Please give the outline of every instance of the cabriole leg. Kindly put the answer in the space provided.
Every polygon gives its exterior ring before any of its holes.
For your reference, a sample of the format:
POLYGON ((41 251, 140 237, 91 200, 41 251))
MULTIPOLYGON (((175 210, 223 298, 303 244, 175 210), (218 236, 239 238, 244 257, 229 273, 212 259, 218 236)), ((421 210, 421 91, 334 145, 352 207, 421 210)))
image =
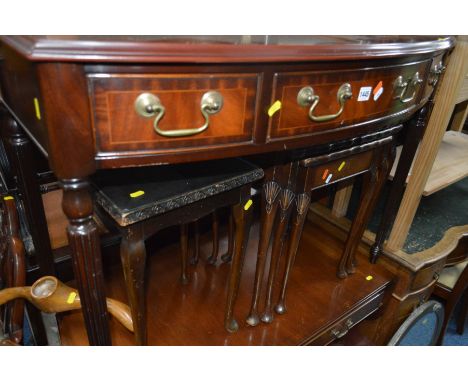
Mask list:
POLYGON ((306 193, 301 193, 296 199, 296 209, 294 212, 292 219, 292 225, 287 254, 287 262, 282 282, 280 295, 278 303, 275 307, 276 314, 284 314, 286 311, 285 301, 287 285, 291 269, 294 263, 299 244, 308 210, 311 200, 310 195, 306 193))
POLYGON ((243 265, 250 231, 252 216, 252 207, 246 204, 250 197, 250 187, 244 187, 242 194, 241 202, 233 207, 233 214, 235 225, 235 240, 236 244, 234 254, 231 265, 228 288, 227 304, 225 314, 225 327, 227 331, 234 332, 238 330, 238 324, 233 315, 238 292, 243 265))
POLYGON ((280 196, 279 201, 280 208, 279 219, 273 241, 270 266, 267 285, 266 300, 265 309, 261 319, 264 323, 271 323, 273 320, 273 311, 272 307, 273 289, 277 272, 278 272, 279 262, 283 246, 286 239, 286 233, 293 202, 295 195, 290 189, 283 189, 280 196))
POLYGON ((137 225, 135 227, 129 228, 124 231, 120 248, 120 255, 125 279, 127 294, 132 315, 134 330, 136 345, 147 345, 147 339, 146 307, 145 300, 145 276, 146 250, 141 226, 137 225))
POLYGON ((255 272, 254 287, 250 312, 246 321, 250 326, 256 326, 260 321, 258 310, 258 306, 260 298, 261 285, 263 280, 265 264, 274 221, 276 215, 278 204, 278 196, 281 189, 278 183, 271 181, 264 184, 262 195, 261 217, 259 239, 259 245, 257 254, 256 273, 255 272))

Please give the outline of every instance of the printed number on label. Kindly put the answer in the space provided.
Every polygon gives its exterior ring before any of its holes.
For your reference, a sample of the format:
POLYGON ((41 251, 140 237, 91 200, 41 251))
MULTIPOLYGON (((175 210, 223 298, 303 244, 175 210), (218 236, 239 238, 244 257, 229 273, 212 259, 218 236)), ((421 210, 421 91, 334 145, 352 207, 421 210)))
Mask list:
POLYGON ((372 87, 361 87, 359 93, 359 95, 357 101, 367 101, 371 98, 370 97, 372 91, 372 87))

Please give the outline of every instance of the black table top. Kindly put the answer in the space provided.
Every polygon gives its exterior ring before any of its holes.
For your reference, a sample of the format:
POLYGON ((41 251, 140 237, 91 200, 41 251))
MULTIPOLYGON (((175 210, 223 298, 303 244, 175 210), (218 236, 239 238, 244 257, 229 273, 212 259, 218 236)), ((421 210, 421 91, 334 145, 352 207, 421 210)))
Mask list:
POLYGON ((215 161, 193 163, 174 165, 101 171, 93 176, 92 181, 95 190, 96 202, 121 225, 128 225, 187 205, 194 202, 253 182, 264 177, 262 169, 244 160, 235 158, 215 161))

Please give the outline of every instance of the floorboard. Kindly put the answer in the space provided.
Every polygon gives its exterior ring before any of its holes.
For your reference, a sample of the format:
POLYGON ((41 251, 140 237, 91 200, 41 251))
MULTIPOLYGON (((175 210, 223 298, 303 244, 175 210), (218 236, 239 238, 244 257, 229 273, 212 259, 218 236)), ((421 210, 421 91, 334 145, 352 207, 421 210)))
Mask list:
MULTIPOLYGON (((361 248, 357 273, 344 280, 337 279, 335 273, 343 243, 312 222, 307 222, 302 237, 296 262, 292 271, 287 300, 288 312, 282 316, 276 316, 272 324, 261 324, 253 329, 244 323, 249 310, 254 275, 258 235, 258 225, 253 225, 235 315, 241 327, 237 333, 228 334, 223 327, 223 320, 229 264, 207 265, 204 260, 209 254, 211 248, 210 235, 202 235, 202 258, 198 265, 190 268, 190 283, 184 286, 179 283, 180 260, 177 242, 167 245, 149 256, 147 269, 148 341, 149 345, 295 345, 304 341, 341 316, 371 293, 389 283, 391 275, 379 265, 371 265, 367 260, 367 249, 361 248), (365 279, 368 275, 373 275, 371 282, 365 279)), ((64 313, 59 318, 61 339, 63 345, 87 345, 81 311, 64 313)), ((107 296, 126 301, 122 271, 117 264, 106 269, 107 296)), ((113 345, 133 345, 133 336, 111 318, 111 329, 113 345)), ((223 237, 220 247, 223 252, 228 245, 223 237)))

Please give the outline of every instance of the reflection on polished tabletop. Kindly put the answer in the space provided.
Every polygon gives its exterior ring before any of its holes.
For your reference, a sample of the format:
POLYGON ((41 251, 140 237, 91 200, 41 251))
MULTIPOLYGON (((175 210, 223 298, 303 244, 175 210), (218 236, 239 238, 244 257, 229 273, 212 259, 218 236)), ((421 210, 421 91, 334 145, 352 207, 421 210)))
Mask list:
MULTIPOLYGON (((333 324, 365 300, 388 288, 391 275, 381 267, 371 265, 365 260, 366 252, 361 250, 360 264, 355 275, 345 280, 335 278, 336 265, 343 242, 324 232, 315 223, 307 222, 297 257, 297 263, 292 272, 287 314, 276 317, 273 323, 252 328, 244 323, 249 309, 255 266, 256 244, 258 236, 258 224, 254 225, 249 243, 235 315, 240 325, 239 332, 232 334, 227 333, 221 324, 224 310, 216 308, 225 302, 226 279, 230 264, 222 264, 215 267, 209 265, 203 260, 196 266, 191 268, 189 285, 181 285, 179 281, 180 268, 177 243, 167 246, 148 258, 148 274, 152 275, 148 280, 147 300, 148 312, 148 345, 294 345, 307 343, 312 340, 324 343, 315 337, 333 328, 333 324), (371 281, 365 280, 368 275, 373 276, 371 281)), ((84 345, 88 342, 80 312, 63 315, 59 326, 63 345, 84 345)), ((106 287, 108 295, 126 302, 124 282, 120 266, 113 266, 106 275, 106 287)), ((114 345, 134 345, 133 336, 111 319, 110 325, 114 345)), ((209 234, 202 237, 202 253, 209 253, 211 244, 209 234)), ((221 243, 221 252, 226 245, 225 237, 221 243)))

